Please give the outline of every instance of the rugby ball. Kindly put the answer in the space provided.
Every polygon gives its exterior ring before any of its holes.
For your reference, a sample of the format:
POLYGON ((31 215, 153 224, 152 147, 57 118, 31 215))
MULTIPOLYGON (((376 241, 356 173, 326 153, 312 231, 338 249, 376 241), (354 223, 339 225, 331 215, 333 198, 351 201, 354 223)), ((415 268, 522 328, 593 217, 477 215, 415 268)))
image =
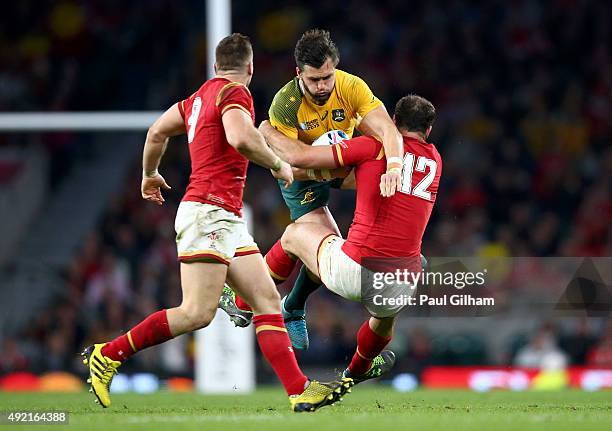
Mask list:
MULTIPOLYGON (((349 139, 348 135, 344 131, 340 130, 333 130, 323 134, 316 139, 312 144, 314 146, 321 146, 326 145, 328 146, 341 143, 345 140, 349 139)), ((310 170, 316 177, 315 181, 321 182, 325 182, 329 180, 331 175, 330 170, 326 169, 317 169, 313 170, 310 170)), ((348 167, 344 168, 347 176, 351 169, 352 168, 348 167)))
POLYGON ((323 134, 316 139, 312 144, 314 146, 328 145, 332 145, 337 144, 345 140, 349 139, 348 135, 344 131, 340 130, 333 130, 323 134))

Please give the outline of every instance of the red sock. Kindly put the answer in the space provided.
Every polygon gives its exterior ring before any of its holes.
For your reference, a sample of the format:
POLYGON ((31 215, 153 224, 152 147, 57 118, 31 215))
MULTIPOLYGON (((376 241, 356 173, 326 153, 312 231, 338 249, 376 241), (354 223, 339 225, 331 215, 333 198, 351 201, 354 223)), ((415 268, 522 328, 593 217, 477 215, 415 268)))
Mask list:
POLYGON ((392 337, 382 337, 374 332, 369 325, 369 318, 361 327, 357 335, 357 349, 348 368, 350 373, 353 375, 360 375, 366 373, 369 369, 374 358, 383 351, 383 350, 391 340, 392 337))
POLYGON ((284 323, 283 318, 281 314, 266 314, 253 317, 253 322, 256 328, 256 335, 261 350, 268 361, 281 381, 288 395, 301 394, 304 390, 304 386, 308 378, 301 372, 294 353, 284 323))
POLYGON ((116 361, 123 361, 128 358, 136 352, 148 347, 159 344, 173 338, 169 328, 166 310, 161 310, 150 315, 137 325, 125 334, 118 337, 105 345, 101 350, 102 354, 116 361))
POLYGON ((237 294, 235 297, 235 302, 238 309, 245 311, 252 311, 252 309, 250 305, 240 297, 237 294))
POLYGON ((293 259, 286 253, 282 247, 280 238, 272 247, 265 256, 264 258, 268 267, 270 274, 276 284, 280 284, 288 278, 293 270, 297 261, 293 259))

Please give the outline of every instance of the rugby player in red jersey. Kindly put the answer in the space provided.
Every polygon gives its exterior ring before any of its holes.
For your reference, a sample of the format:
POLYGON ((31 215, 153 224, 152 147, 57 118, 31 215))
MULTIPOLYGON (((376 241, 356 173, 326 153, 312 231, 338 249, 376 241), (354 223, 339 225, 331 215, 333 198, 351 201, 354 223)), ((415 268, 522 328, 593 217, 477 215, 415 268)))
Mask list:
POLYGON ((357 335, 357 348, 350 364, 343 375, 353 378, 356 383, 382 375, 392 367, 395 360, 392 352, 383 350, 392 338, 393 326, 396 315, 406 304, 382 300, 391 293, 412 295, 414 286, 407 286, 400 282, 391 281, 377 300, 363 283, 372 280, 381 267, 388 273, 397 270, 421 271, 420 257, 422 238, 436 200, 442 168, 441 158, 435 146, 427 141, 435 116, 435 107, 423 97, 412 95, 399 99, 395 109, 394 121, 403 138, 403 157, 402 186, 399 193, 389 197, 379 185, 379 177, 387 170, 383 146, 376 138, 363 136, 330 146, 308 146, 295 141, 295 145, 272 145, 277 154, 296 167, 305 169, 294 171, 295 178, 319 179, 348 175, 347 167, 354 167, 357 194, 355 214, 346 241, 327 226, 317 223, 298 223, 289 225, 282 236, 281 243, 285 252, 300 259, 322 282, 328 289, 347 299, 361 301, 371 316, 362 326, 357 335))
POLYGON ((206 327, 214 317, 225 279, 252 305, 259 346, 284 386, 294 411, 312 411, 335 402, 348 391, 353 382, 348 378, 328 383, 312 382, 299 369, 280 311, 280 298, 257 246, 247 229, 241 214, 243 192, 249 160, 271 170, 275 177, 290 183, 294 180, 291 167, 268 148, 263 137, 254 126, 253 100, 247 87, 253 75, 253 59, 252 48, 248 38, 236 33, 223 39, 216 48, 215 77, 207 81, 191 96, 168 109, 149 129, 144 147, 141 191, 144 199, 160 205, 165 202, 160 189, 171 189, 157 170, 170 136, 186 133, 191 159, 191 174, 188 187, 177 212, 175 225, 183 298, 179 306, 153 313, 125 334, 107 343, 99 343, 85 349, 83 355, 89 368, 91 388, 102 407, 111 405, 109 390, 111 381, 121 363, 140 350, 166 341, 176 336, 206 327))

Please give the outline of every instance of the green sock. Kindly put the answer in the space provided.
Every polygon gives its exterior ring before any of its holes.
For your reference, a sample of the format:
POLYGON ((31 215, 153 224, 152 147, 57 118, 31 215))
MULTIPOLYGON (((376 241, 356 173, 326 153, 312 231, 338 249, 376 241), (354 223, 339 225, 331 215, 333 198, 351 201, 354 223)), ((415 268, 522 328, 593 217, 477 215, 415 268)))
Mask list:
POLYGON ((321 286, 320 282, 313 281, 308 275, 306 266, 303 265, 296 280, 292 289, 289 293, 285 301, 285 308, 287 311, 304 310, 306 301, 309 295, 321 286))

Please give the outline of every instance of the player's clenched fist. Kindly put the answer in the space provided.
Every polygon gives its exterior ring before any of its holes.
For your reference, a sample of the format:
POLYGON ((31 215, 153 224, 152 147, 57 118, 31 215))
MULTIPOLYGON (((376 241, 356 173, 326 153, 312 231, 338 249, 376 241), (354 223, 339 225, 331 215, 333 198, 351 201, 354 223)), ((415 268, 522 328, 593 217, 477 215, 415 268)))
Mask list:
POLYGON ((288 163, 284 161, 279 158, 277 161, 277 166, 271 170, 273 176, 277 179, 284 180, 286 184, 285 183, 285 187, 289 187, 294 181, 293 171, 291 167, 288 163))
POLYGON ((389 197, 394 195, 396 191, 400 191, 402 185, 401 170, 400 168, 392 168, 387 170, 387 172, 381 176, 380 183, 380 192, 383 197, 389 197))
POLYGON ((162 195, 161 190, 162 188, 168 190, 172 188, 166 183, 166 181, 159 173, 155 173, 151 175, 144 175, 141 184, 141 192, 143 199, 157 204, 162 205, 165 200, 162 195))

